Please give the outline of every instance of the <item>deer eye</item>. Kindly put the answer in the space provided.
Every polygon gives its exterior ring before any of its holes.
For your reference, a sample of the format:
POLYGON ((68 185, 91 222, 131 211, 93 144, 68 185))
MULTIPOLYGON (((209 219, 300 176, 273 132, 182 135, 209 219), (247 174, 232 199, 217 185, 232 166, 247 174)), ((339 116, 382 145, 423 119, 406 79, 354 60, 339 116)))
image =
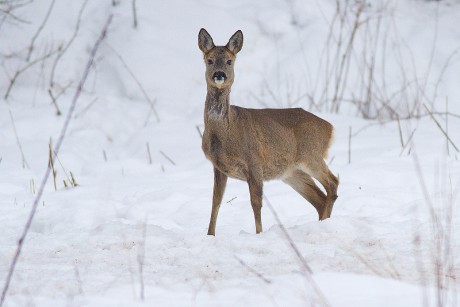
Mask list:
POLYGON ((211 65, 212 63, 213 65, 213 61, 209 59, 208 58, 207 63, 211 65))
POLYGON ((232 63, 232 60, 227 60, 226 64, 229 65, 233 64, 232 63))

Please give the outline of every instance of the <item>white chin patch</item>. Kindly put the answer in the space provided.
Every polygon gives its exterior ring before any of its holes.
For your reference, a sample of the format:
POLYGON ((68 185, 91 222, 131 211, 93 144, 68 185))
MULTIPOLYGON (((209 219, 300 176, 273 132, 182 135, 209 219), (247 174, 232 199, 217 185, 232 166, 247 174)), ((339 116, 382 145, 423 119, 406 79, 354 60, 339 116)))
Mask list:
POLYGON ((224 79, 222 79, 214 78, 215 83, 219 85, 223 84, 224 83, 224 79))

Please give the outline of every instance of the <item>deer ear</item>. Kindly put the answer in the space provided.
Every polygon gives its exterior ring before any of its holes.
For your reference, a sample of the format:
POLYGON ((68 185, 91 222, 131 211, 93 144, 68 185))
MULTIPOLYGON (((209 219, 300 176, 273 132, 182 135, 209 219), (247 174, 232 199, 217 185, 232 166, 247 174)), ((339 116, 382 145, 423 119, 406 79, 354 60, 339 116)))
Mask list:
POLYGON ((199 33, 198 38, 198 45, 200 49, 203 53, 207 53, 208 52, 215 47, 213 40, 209 33, 203 28, 202 28, 199 33))
POLYGON ((226 46, 232 53, 236 54, 241 50, 243 43, 243 34, 241 30, 236 31, 233 35, 229 40, 229 41, 226 46))

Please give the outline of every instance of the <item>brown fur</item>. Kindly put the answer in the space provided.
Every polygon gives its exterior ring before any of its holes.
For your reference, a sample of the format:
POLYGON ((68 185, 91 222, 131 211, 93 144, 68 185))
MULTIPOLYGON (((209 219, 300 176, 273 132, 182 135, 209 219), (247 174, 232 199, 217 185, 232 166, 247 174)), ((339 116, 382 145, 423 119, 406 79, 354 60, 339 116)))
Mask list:
POLYGON ((215 46, 210 35, 202 28, 199 34, 199 47, 203 51, 206 69, 207 94, 204 113, 205 130, 203 136, 202 148, 207 158, 214 164, 214 188, 212 210, 208 234, 215 235, 216 220, 228 177, 239 179, 248 182, 251 202, 255 217, 256 233, 262 232, 261 216, 263 181, 281 179, 301 195, 316 208, 320 220, 330 217, 334 202, 337 197, 338 178, 331 173, 324 161, 333 138, 333 128, 330 123, 300 108, 286 109, 251 109, 230 105, 229 99, 230 89, 234 79, 234 62, 243 42, 242 32, 238 31, 232 36, 226 46, 215 46), (316 185, 312 177, 318 180, 326 190, 326 196, 316 185), (225 75, 224 81, 219 84, 216 74, 225 75))

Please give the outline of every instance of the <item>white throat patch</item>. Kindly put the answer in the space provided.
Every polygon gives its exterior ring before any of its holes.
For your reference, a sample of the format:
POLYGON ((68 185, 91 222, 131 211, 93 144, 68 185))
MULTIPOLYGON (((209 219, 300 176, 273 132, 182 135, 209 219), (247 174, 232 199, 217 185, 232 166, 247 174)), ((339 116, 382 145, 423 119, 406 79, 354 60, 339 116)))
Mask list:
POLYGON ((218 120, 223 118, 224 117, 225 109, 222 105, 218 104, 214 104, 216 105, 212 105, 212 107, 207 111, 209 118, 210 118, 214 120, 218 120))
POLYGON ((223 118, 224 116, 223 111, 219 112, 216 110, 212 109, 208 111, 208 115, 210 119, 217 120, 219 120, 223 118))

